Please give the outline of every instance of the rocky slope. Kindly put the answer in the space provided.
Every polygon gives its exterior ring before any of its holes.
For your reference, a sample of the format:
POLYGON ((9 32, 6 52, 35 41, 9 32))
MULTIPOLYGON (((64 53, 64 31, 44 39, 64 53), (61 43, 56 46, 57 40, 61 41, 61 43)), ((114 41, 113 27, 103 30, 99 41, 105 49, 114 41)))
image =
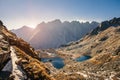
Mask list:
POLYGON ((115 25, 114 23, 111 27, 111 24, 110 26, 105 24, 106 21, 101 23, 97 28, 93 29, 94 30, 81 39, 75 42, 70 43, 68 46, 58 49, 58 51, 61 50, 59 51, 63 51, 70 54, 70 53, 73 54, 73 53, 76 54, 81 54, 77 56, 79 56, 84 54, 85 55, 89 55, 93 56, 97 54, 99 54, 103 52, 107 52, 109 51, 111 53, 115 53, 115 51, 119 48, 120 44, 119 46, 120 39, 119 35, 120 18, 115 18, 111 20, 106 23, 113 24, 110 22, 114 22, 117 21, 115 25), (92 33, 96 32, 99 34, 94 34, 92 33), (107 29, 102 29, 105 27, 107 29), (101 26, 102 25, 104 26, 101 26))
MULTIPOLYGON (((1 64, 0 69, 1 70, 5 64, 10 58, 10 52, 9 43, 5 40, 4 36, 0 31, 0 66, 1 64)), ((0 27, 2 24, 2 22, 0 20, 0 27)), ((1 27, 0 28, 3 29, 1 27)), ((3 28, 4 28, 4 27, 3 26, 3 28)))
MULTIPOLYGON (((120 80, 120 44, 120 18, 115 18, 111 20, 103 22, 96 28, 95 29, 80 40, 75 42, 70 43, 70 44, 65 47, 61 48, 57 50, 60 56, 64 58, 65 60, 66 66, 58 72, 58 74, 54 76, 60 79, 64 76, 65 77, 67 77, 67 80, 71 79, 76 80, 76 79, 89 80, 120 80), (74 60, 78 57, 85 55, 88 55, 93 57, 85 61, 81 62, 77 62, 74 60), (80 75, 83 77, 77 76, 75 77, 75 75, 80 75), (59 74, 61 75, 58 75, 59 74)), ((64 80, 66 80, 65 78, 64 80)))
POLYGON ((35 49, 31 47, 28 43, 23 40, 19 38, 14 34, 6 29, 6 28, 0 20, 0 65, 1 63, 0 68, 0 80, 26 80, 27 79, 32 80, 53 80, 55 79, 50 76, 50 72, 49 70, 43 63, 39 61, 39 58, 34 50, 35 49))

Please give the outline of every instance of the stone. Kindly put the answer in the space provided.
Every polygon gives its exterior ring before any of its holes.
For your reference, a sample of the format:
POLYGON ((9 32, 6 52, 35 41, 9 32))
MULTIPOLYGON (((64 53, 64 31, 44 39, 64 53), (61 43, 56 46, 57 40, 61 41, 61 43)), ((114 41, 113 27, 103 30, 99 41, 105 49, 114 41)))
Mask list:
POLYGON ((0 26, 3 26, 3 23, 0 19, 0 26))

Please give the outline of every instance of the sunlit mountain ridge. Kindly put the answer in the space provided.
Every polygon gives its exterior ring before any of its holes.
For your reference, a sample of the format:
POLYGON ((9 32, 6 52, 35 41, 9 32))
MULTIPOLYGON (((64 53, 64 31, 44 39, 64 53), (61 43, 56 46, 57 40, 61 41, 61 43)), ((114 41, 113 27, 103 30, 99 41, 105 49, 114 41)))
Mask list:
POLYGON ((70 22, 68 21, 62 22, 58 19, 55 20, 47 23, 43 22, 37 25, 38 26, 34 29, 28 28, 30 27, 25 27, 25 26, 19 29, 13 30, 11 31, 15 33, 16 33, 17 36, 22 38, 26 41, 30 43, 31 45, 37 49, 44 48, 44 49, 47 48, 57 48, 64 44, 68 43, 69 42, 78 40, 85 35, 85 34, 93 29, 98 26, 99 23, 94 21, 90 23, 91 22, 86 22, 82 23, 84 22, 74 21, 70 22))

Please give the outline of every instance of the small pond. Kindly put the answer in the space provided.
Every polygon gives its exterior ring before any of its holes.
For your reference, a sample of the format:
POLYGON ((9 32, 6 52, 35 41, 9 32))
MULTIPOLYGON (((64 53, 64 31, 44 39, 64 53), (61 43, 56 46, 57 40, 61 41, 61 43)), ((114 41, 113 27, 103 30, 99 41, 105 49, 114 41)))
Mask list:
POLYGON ((78 62, 81 62, 87 60, 91 58, 91 56, 86 55, 76 58, 77 63, 78 62))
POLYGON ((41 58, 41 61, 44 62, 51 62, 54 67, 58 69, 63 68, 64 64, 64 62, 62 58, 58 57, 55 57, 51 58, 41 58))

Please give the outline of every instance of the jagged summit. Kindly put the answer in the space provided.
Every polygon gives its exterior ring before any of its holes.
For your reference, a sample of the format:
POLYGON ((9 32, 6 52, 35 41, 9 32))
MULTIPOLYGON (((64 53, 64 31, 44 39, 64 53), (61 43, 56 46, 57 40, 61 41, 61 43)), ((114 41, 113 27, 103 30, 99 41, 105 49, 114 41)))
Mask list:
POLYGON ((78 21, 74 21, 70 22, 68 21, 62 22, 58 19, 52 21, 46 22, 48 23, 43 22, 37 25, 36 28, 31 31, 31 29, 27 28, 23 29, 25 28, 21 28, 16 30, 12 30, 12 32, 14 32, 17 36, 22 38, 28 42, 36 49, 42 49, 57 48, 64 44, 67 44, 69 42, 78 40, 89 31, 97 27, 99 23, 97 22, 93 22, 91 23, 87 22, 83 23, 78 21))
POLYGON ((111 19, 112 20, 102 22, 97 28, 93 29, 90 33, 90 35, 95 35, 99 33, 99 32, 104 30, 112 26, 113 26, 115 27, 120 26, 120 18, 115 18, 111 19))
POLYGON ((25 25, 22 27, 22 29, 31 28, 25 25))

